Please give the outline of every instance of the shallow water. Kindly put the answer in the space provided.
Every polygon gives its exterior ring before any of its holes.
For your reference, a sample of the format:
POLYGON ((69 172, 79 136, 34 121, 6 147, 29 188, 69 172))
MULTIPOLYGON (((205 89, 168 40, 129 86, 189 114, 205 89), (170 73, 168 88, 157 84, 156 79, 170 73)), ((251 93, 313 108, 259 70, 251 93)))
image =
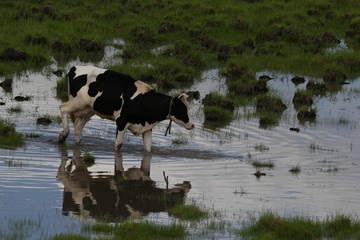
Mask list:
MULTIPOLYGON (((0 107, 0 118, 15 122, 19 132, 42 134, 39 138, 28 139, 25 146, 15 149, 0 149, 0 236, 6 236, 15 229, 21 228, 21 220, 29 220, 31 224, 24 225, 40 231, 24 230, 25 236, 18 239, 41 239, 53 234, 67 232, 80 232, 82 222, 106 217, 111 220, 118 218, 139 218, 162 222, 173 221, 166 211, 172 206, 170 194, 185 194, 176 196, 178 201, 195 201, 209 209, 220 211, 228 221, 238 222, 264 211, 271 210, 283 215, 304 215, 321 219, 339 212, 359 217, 360 195, 360 159, 359 121, 360 113, 360 78, 354 80, 348 85, 344 85, 340 92, 316 99, 317 119, 315 123, 299 124, 291 101, 296 88, 305 88, 305 83, 296 87, 290 80, 292 75, 265 71, 257 75, 267 74, 276 78, 268 82, 269 87, 283 99, 288 108, 283 114, 278 126, 267 129, 259 128, 259 119, 246 115, 253 107, 239 107, 236 111, 239 117, 228 126, 215 131, 203 127, 202 105, 200 100, 194 100, 191 104, 197 127, 191 131, 184 130, 174 124, 170 135, 164 136, 167 125, 166 120, 153 130, 153 152, 150 156, 144 153, 141 138, 128 134, 120 157, 113 152, 115 129, 113 122, 95 117, 84 129, 82 145, 75 147, 72 131, 66 145, 58 145, 56 141, 62 125, 56 123, 46 126, 36 124, 36 118, 46 115, 57 116, 59 101, 55 99, 56 78, 49 68, 40 73, 26 73, 14 80, 12 93, 7 93, 0 88, 0 99, 7 104, 0 107), (257 171, 250 163, 255 160, 273 163, 275 167, 259 169, 267 175, 258 178, 253 175, 257 171), (95 165, 88 168, 84 167, 80 157, 85 152, 89 152, 96 157, 95 165), (17 103, 13 98, 18 95, 31 96, 31 101, 17 103), (18 114, 11 114, 6 110, 19 104, 23 111, 18 114), (301 166, 301 172, 296 175, 289 173, 290 168, 297 165, 301 166), (130 175, 119 177, 117 170, 124 168, 130 175), (154 193, 154 198, 141 200, 149 192, 154 193), (140 178, 154 181, 149 185, 142 183, 140 178), (191 189, 187 185, 174 186, 185 181, 190 181, 191 189), (290 131, 291 126, 299 128, 299 133, 290 131), (155 198, 170 200, 165 205, 155 198), (167 190, 164 174, 168 177, 168 187, 171 191, 167 190), (130 178, 139 180, 131 182, 130 178)), ((225 83, 216 70, 208 70, 190 90, 198 90, 202 98, 211 91, 226 93, 225 83)), ((232 238, 225 234, 220 234, 217 238, 232 238)))

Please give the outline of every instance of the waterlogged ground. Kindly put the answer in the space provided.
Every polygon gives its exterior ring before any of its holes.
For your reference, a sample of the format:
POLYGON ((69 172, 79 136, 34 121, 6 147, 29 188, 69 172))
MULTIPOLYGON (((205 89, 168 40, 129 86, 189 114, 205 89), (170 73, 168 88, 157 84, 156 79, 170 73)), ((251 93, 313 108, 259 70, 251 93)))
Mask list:
MULTIPOLYGON (((253 107, 239 107, 236 111, 237 118, 226 127, 213 131, 202 126, 204 119, 201 100, 194 100, 191 104, 197 127, 192 132, 173 125, 171 135, 164 136, 168 121, 162 123, 153 130, 153 154, 144 154, 141 139, 128 134, 121 155, 113 152, 115 127, 113 122, 95 117, 84 129, 83 143, 79 146, 74 146, 74 139, 72 134, 65 145, 59 145, 56 141, 62 125, 55 122, 47 126, 37 124, 36 119, 45 115, 57 117, 59 101, 55 99, 57 77, 50 72, 57 67, 54 65, 40 73, 25 73, 14 79, 12 91, 0 90, 0 100, 5 103, 0 109, 0 117, 16 123, 18 131, 28 134, 40 134, 39 138, 28 138, 25 146, 15 149, 0 149, 0 239, 18 232, 15 239, 44 239, 56 233, 80 232, 83 223, 105 217, 111 220, 125 218, 138 218, 167 224, 174 220, 166 211, 174 202, 161 200, 167 185, 163 175, 168 176, 168 186, 172 195, 187 202, 193 201, 209 210, 214 210, 220 213, 214 220, 227 221, 235 228, 241 227, 242 223, 261 212, 271 210, 281 215, 297 215, 323 218, 338 213, 360 216, 360 186, 358 180, 360 176, 360 130, 359 126, 360 112, 360 78, 353 80, 339 92, 315 99, 317 118, 315 123, 299 124, 292 103, 292 98, 296 89, 305 88, 305 83, 296 87, 291 81, 292 75, 265 71, 257 75, 267 74, 275 78, 267 83, 272 91, 282 98, 288 108, 283 114, 278 126, 267 129, 259 128, 259 120, 252 115, 253 107), (135 179, 152 179, 155 183, 148 186, 129 186, 126 181, 117 186, 118 170, 128 170, 125 180, 135 179), (95 165, 86 169, 81 159, 85 151, 96 157, 95 165), (253 161, 272 163, 272 168, 254 168, 253 161), (31 101, 17 102, 12 99, 18 95, 31 97, 31 101), (298 165, 302 171, 294 175, 288 171, 298 165), (10 113, 9 108, 21 106, 21 113, 10 113), (253 174, 258 170, 266 175, 258 178, 253 174), (299 132, 288 130, 297 127, 299 132), (181 195, 185 190, 186 196, 181 195)), ((226 93, 225 83, 216 70, 208 70, 190 90, 199 90, 201 98, 211 91, 226 93)), ((215 232, 217 239, 236 238, 230 230, 215 232)))

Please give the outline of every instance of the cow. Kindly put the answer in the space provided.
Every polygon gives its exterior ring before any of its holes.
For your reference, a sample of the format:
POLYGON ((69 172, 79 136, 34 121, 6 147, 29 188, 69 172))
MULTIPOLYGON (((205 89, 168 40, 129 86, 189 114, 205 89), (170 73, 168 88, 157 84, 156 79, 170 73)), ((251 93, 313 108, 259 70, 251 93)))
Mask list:
POLYGON ((68 102, 60 104, 60 110, 63 130, 59 137, 59 142, 65 142, 70 132, 69 127, 68 116, 70 115, 74 125, 75 142, 80 144, 82 131, 85 125, 94 114, 102 118, 112 120, 116 122, 117 129, 115 141, 115 150, 119 150, 122 146, 125 133, 128 128, 136 136, 142 135, 144 147, 147 152, 151 152, 152 130, 159 122, 168 119, 189 130, 194 129, 194 124, 189 113, 189 104, 187 101, 188 95, 183 93, 175 97, 171 97, 157 92, 147 84, 139 80, 135 80, 130 76, 111 70, 103 69, 92 66, 76 66, 71 68, 68 74, 68 86, 69 98, 68 102))

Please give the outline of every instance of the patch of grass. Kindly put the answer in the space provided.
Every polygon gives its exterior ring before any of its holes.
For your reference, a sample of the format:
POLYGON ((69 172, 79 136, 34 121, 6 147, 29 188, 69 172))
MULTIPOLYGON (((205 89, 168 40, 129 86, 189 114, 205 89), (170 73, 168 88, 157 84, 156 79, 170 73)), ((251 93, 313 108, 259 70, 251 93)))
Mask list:
POLYGON ((2 120, 0 120, 0 146, 3 147, 18 147, 23 145, 25 141, 24 138, 23 134, 16 132, 15 125, 6 121, 2 120))
POLYGON ((299 107, 304 106, 311 106, 313 103, 313 93, 310 91, 299 89, 295 92, 295 94, 292 101, 295 107, 295 109, 299 109, 299 107))
POLYGON ((253 167, 258 168, 274 168, 275 165, 273 165, 275 164, 269 161, 265 161, 255 160, 257 161, 252 161, 251 164, 253 167))
POLYGON ((86 166, 90 167, 91 166, 95 163, 95 159, 97 158, 88 152, 85 152, 83 156, 83 160, 86 166))
POLYGON ((11 107, 7 109, 7 112, 11 114, 14 113, 21 113, 22 111, 22 107, 20 105, 16 105, 18 106, 11 107))
POLYGON ((204 107, 205 106, 216 106, 225 109, 234 110, 234 102, 229 98, 219 94, 215 92, 212 92, 205 96, 205 97, 203 100, 204 107))
POLYGON ((257 98, 256 108, 257 112, 272 112, 281 113, 287 108, 285 104, 282 102, 281 98, 273 96, 266 95, 262 95, 257 98))
POLYGON ((297 217, 287 218, 279 216, 271 212, 265 212, 252 225, 241 230, 237 233, 242 237, 254 239, 290 239, 294 240, 317 239, 358 239, 360 235, 360 222, 352 220, 350 217, 342 215, 331 217, 323 221, 315 220, 305 217, 297 217))
POLYGON ((288 171, 291 172, 293 174, 298 174, 302 171, 301 170, 300 164, 295 165, 297 166, 290 167, 292 168, 288 171))
POLYGON ((164 225, 160 225, 148 222, 132 222, 128 221, 123 223, 113 225, 109 225, 100 223, 87 227, 88 230, 98 233, 104 233, 109 234, 109 239, 118 239, 131 240, 136 239, 143 240, 171 239, 184 239, 186 235, 186 230, 184 226, 178 224, 164 225))
POLYGON ((298 109, 297 118, 301 124, 305 124, 307 122, 315 122, 317 116, 315 108, 310 108, 306 106, 302 106, 298 109))
POLYGON ((207 106, 203 108, 203 110, 205 115, 205 119, 204 126, 206 127, 213 128, 217 128, 225 126, 230 123, 233 118, 233 112, 222 108, 217 106, 207 106))
POLYGON ((170 209, 169 213, 175 217, 181 220, 196 221, 200 220, 208 216, 208 213, 200 208, 194 204, 190 205, 179 205, 171 209, 170 209))
POLYGON ((9 74, 27 69, 40 69, 51 62, 53 56, 60 66, 76 58, 88 62, 97 62, 102 59, 105 45, 114 45, 112 39, 122 38, 125 43, 121 57, 128 66, 142 66, 140 71, 154 76, 159 85, 165 89, 172 86, 183 87, 205 69, 226 67, 230 63, 240 63, 254 72, 265 69, 271 69, 275 71, 292 72, 299 75, 312 75, 319 78, 330 66, 337 66, 351 77, 359 74, 359 65, 360 61, 358 31, 357 0, 350 0, 345 3, 307 0, 303 2, 274 0, 266 1, 257 1, 225 2, 214 0, 205 2, 181 1, 145 1, 112 2, 99 6, 98 1, 91 0, 83 4, 69 3, 65 1, 27 1, 23 0, 13 1, 5 0, 1 3, 0 13, 4 23, 1 27, 1 31, 4 35, 1 45, 3 50, 12 49, 17 50, 17 55, 9 56, 0 51, 0 74, 9 74), (340 38, 344 40, 349 48, 331 54, 325 49, 337 47, 340 38), (163 67, 173 61, 177 62, 179 68, 171 67, 178 70, 164 73, 163 67), (163 49, 154 54, 152 49, 163 49))
POLYGON ((319 239, 322 235, 321 223, 305 218, 296 217, 291 219, 287 219, 270 212, 268 212, 261 215, 259 219, 251 226, 240 231, 240 235, 246 237, 250 237, 258 239, 289 239, 296 240, 315 239, 319 239))
POLYGON ((312 152, 319 151, 323 151, 336 152, 337 150, 332 147, 328 147, 322 146, 318 144, 315 143, 317 142, 311 142, 309 146, 309 147, 312 152))
POLYGON ((269 151, 270 148, 262 143, 260 144, 256 144, 254 147, 256 151, 262 152, 269 151))

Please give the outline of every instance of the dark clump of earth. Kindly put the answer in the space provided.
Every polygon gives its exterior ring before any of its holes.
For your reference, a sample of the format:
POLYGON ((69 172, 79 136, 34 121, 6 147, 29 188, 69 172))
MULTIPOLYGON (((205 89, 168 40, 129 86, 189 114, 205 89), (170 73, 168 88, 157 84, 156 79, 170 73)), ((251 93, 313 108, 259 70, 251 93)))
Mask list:
POLYGON ((13 48, 6 48, 8 49, 4 49, 0 55, 0 61, 22 61, 27 60, 29 56, 28 53, 24 52, 25 51, 16 50, 13 48))
POLYGON ((46 117, 41 117, 37 119, 37 124, 41 125, 45 125, 46 126, 52 123, 51 119, 50 119, 46 117))

